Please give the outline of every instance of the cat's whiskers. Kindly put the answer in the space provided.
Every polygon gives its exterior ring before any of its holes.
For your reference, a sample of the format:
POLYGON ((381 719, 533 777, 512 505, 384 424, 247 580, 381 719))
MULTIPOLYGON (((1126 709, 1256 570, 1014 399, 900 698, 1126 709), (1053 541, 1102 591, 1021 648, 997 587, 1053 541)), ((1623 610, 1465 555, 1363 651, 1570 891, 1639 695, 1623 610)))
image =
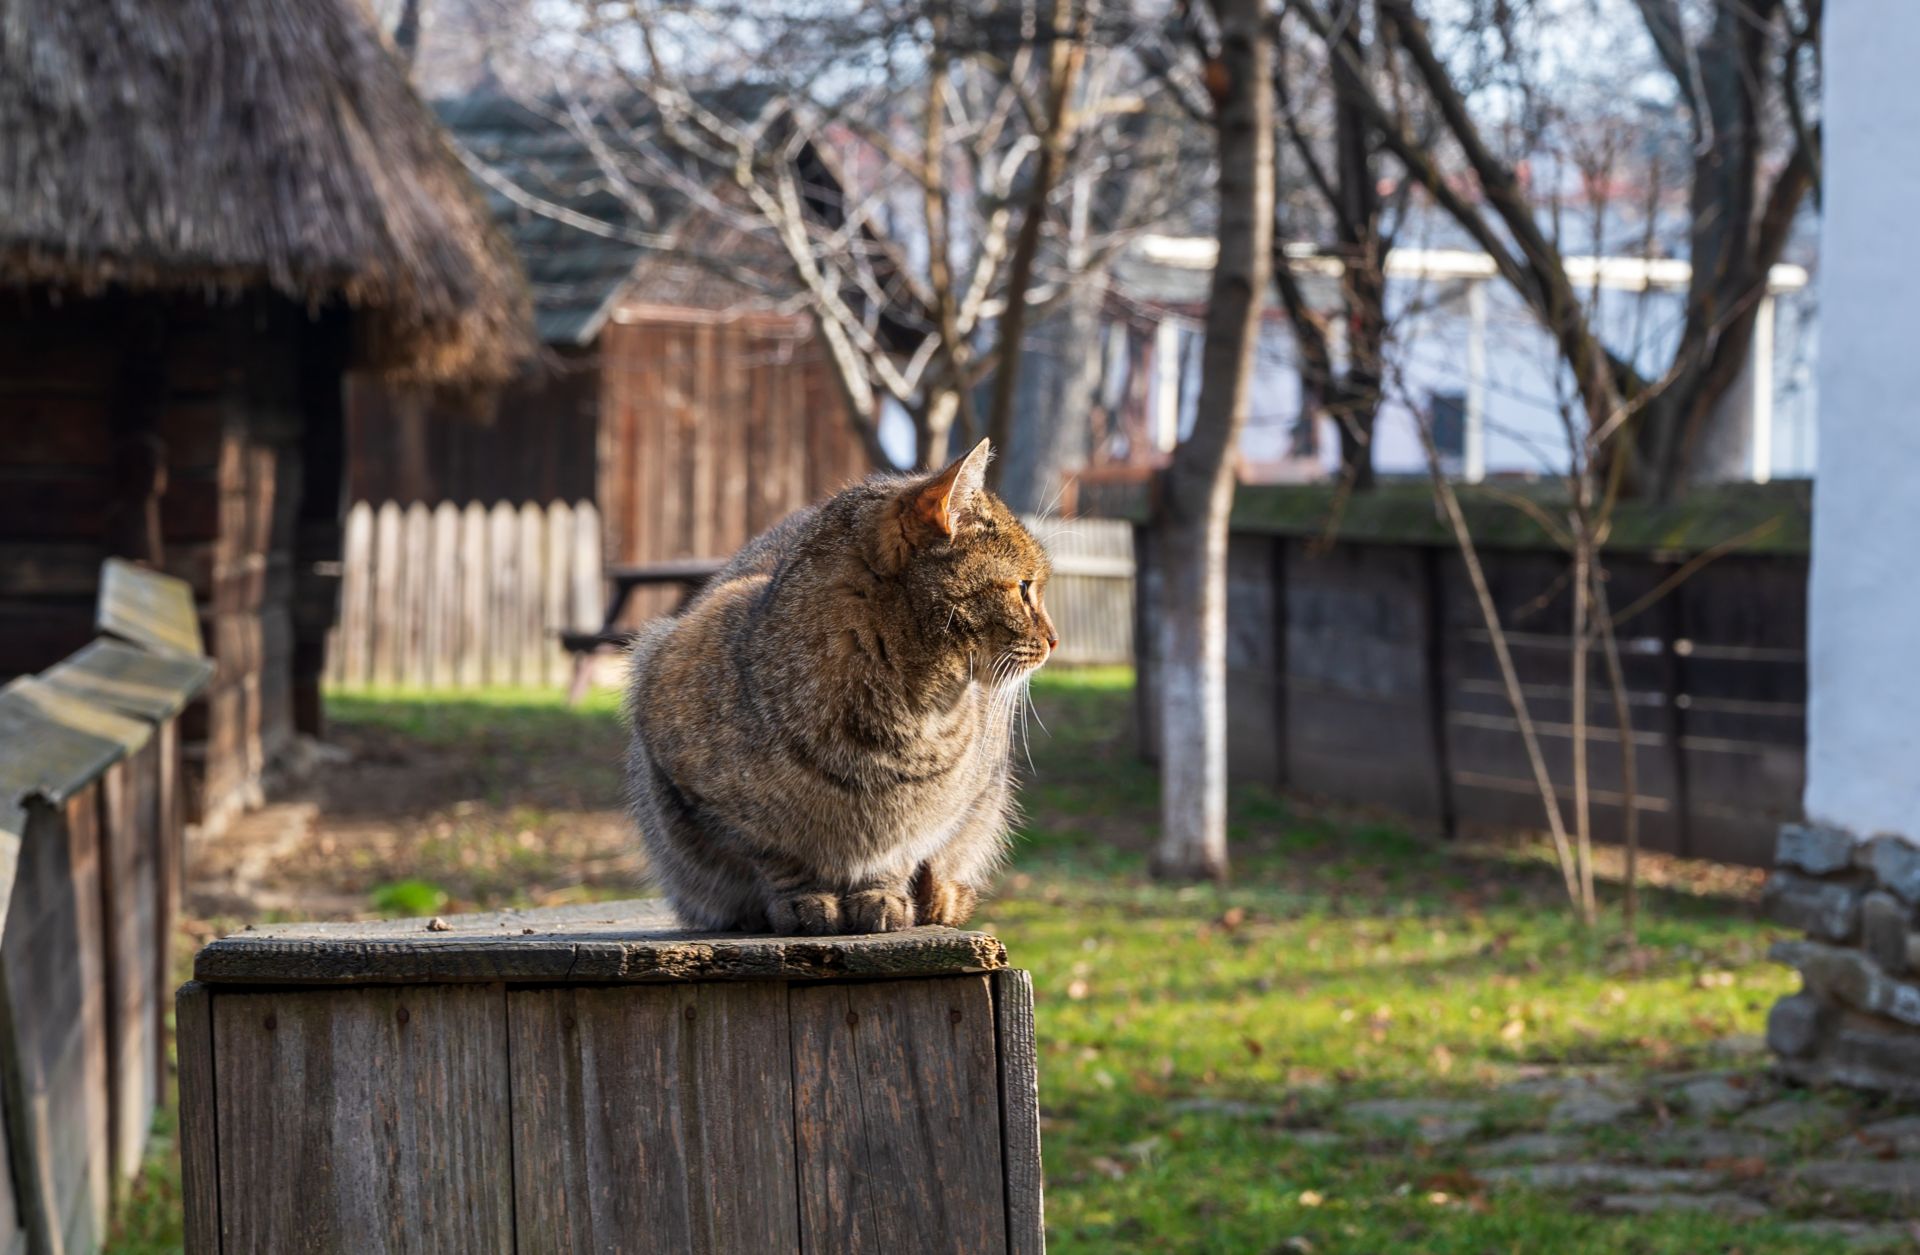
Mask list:
POLYGON ((1050 738, 1051 734, 1040 715, 1036 705, 1032 699, 1030 690, 1032 673, 1030 673, 1027 682, 1023 687, 1023 692, 1033 720, 1040 725, 1044 734, 1050 738))
POLYGON ((1030 775, 1037 774, 1031 755, 1027 711, 1032 706, 1028 689, 1032 672, 1028 672, 1017 686, 1018 694, 1022 700, 1018 705, 1023 753, 1027 757, 1030 775))

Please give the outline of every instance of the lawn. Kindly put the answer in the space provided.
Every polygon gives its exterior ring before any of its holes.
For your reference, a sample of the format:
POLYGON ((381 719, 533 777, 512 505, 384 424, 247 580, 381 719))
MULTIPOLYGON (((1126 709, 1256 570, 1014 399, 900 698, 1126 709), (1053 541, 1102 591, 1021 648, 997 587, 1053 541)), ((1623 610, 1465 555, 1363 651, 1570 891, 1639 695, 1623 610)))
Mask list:
MULTIPOLYGON (((1621 941, 1617 918, 1588 933, 1570 921, 1554 873, 1532 845, 1453 844, 1417 838, 1393 822, 1239 788, 1232 796, 1233 883, 1230 888, 1156 886, 1145 877, 1145 854, 1157 827, 1155 778, 1131 749, 1129 672, 1106 670, 1044 674, 1035 684, 1024 820, 1012 869, 979 918, 1033 974, 1038 1004, 1049 1242, 1055 1252, 1827 1251, 1832 1239, 1788 1231, 1789 1221, 1819 1214, 1876 1218, 1875 1204, 1768 1187, 1766 1216, 1742 1219, 1698 1212, 1610 1216, 1566 1196, 1487 1179, 1486 1142, 1545 1129, 1550 1106, 1527 1095, 1591 1081, 1643 1096, 1636 1114, 1580 1134, 1587 1157, 1639 1158, 1674 1127, 1661 1083, 1749 1049, 1772 1001, 1793 986, 1792 974, 1764 959, 1774 931, 1751 918, 1752 875, 1656 863, 1637 946, 1621 941), (1418 1097, 1441 1105, 1399 1123, 1366 1123, 1357 1102, 1418 1097)), ((368 912, 531 904, 632 893, 636 871, 615 816, 620 733, 610 698, 569 712, 552 693, 492 693, 458 700, 399 694, 336 696, 330 710, 357 762, 335 769, 346 791, 321 795, 311 851, 288 858, 283 877, 323 880, 332 899, 360 897, 368 912), (378 789, 351 774, 383 766, 417 786, 414 813, 380 818, 378 789)), ((163 1150, 129 1215, 120 1252, 164 1250, 179 1241, 175 1181, 163 1150)), ((1727 1171, 1751 1183, 1812 1149, 1803 1130, 1767 1144, 1766 1155, 1727 1171)))

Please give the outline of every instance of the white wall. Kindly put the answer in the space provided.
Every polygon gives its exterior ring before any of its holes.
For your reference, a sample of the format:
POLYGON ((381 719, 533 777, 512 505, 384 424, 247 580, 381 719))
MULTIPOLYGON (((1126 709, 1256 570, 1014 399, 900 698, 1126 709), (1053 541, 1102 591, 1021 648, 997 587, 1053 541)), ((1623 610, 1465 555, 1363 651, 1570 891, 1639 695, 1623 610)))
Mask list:
POLYGON ((1861 833, 1898 832, 1920 841, 1920 235, 1913 226, 1920 193, 1920 85, 1912 58, 1920 43, 1920 3, 1851 1, 1828 5, 1824 41, 1824 192, 1820 287, 1819 428, 1810 609, 1809 816, 1861 833))

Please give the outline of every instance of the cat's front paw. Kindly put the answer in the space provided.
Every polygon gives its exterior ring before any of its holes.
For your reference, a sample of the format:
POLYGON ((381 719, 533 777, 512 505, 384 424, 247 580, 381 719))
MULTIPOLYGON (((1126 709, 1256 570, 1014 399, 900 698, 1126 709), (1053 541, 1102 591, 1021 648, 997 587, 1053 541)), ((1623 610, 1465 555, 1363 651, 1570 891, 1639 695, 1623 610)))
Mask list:
POLYGON ((978 902, 978 894, 972 886, 960 881, 943 879, 924 869, 915 884, 918 920, 924 924, 958 927, 970 918, 978 902))
POLYGON ((841 900, 841 915, 845 933, 872 933, 898 931, 915 926, 915 913, 913 903, 905 893, 890 889, 869 889, 846 894, 841 900))
POLYGON ((786 935, 832 935, 847 931, 843 926, 843 915, 839 896, 830 892, 808 892, 775 899, 767 907, 767 919, 774 933, 786 935))

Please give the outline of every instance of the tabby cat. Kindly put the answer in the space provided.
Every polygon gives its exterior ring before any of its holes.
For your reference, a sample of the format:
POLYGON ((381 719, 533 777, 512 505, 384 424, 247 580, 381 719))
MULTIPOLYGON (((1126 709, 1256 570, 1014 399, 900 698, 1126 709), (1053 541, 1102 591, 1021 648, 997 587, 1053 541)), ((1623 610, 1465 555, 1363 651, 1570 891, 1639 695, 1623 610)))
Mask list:
POLYGON ((628 708, 633 732, 628 758, 630 804, 655 876, 689 926, 813 934, 876 932, 965 921, 1003 853, 1011 810, 1010 725, 1026 681, 1059 643, 1042 601, 1050 565, 1040 545, 983 483, 990 447, 985 440, 946 469, 925 477, 878 476, 790 517, 747 545, 679 615, 652 624, 633 645, 628 708))

